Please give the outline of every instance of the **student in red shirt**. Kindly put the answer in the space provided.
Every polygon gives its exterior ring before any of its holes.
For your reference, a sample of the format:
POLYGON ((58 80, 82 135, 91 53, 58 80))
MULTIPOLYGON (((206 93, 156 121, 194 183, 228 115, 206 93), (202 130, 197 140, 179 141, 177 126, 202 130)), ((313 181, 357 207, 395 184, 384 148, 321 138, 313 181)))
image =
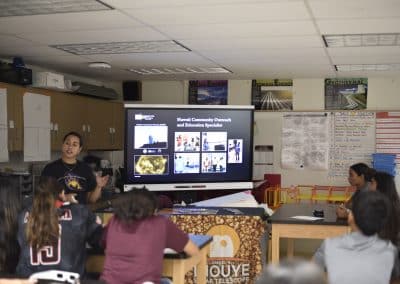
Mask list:
POLYGON ((160 283, 161 279, 163 258, 165 248, 171 248, 178 252, 183 251, 189 255, 193 255, 199 252, 198 248, 189 238, 187 234, 177 228, 177 226, 164 216, 159 216, 154 214, 157 207, 157 198, 153 193, 144 188, 139 188, 127 193, 125 198, 119 200, 115 204, 115 213, 109 222, 105 229, 103 240, 105 248, 105 260, 103 272, 100 278, 109 284, 118 283, 140 283, 147 282, 160 283))

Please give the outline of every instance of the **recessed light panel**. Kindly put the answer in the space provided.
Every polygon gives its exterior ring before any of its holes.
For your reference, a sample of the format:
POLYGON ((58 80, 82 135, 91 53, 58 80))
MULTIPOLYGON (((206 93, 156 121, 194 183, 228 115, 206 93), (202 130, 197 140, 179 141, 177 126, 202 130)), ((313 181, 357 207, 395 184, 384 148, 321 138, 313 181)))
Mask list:
POLYGON ((348 65, 335 65, 336 70, 342 72, 363 71, 394 71, 399 70, 400 72, 400 64, 356 64, 352 65, 350 64, 348 65))
POLYGON ((191 50, 176 42, 171 40, 172 41, 146 41, 124 42, 98 43, 78 44, 74 44, 52 45, 52 47, 77 55, 83 55, 106 54, 117 54, 140 53, 150 53, 173 52, 187 52, 191 50))
POLYGON ((231 73, 230 71, 222 67, 152 67, 150 68, 132 68, 128 69, 128 71, 140 74, 141 75, 161 75, 182 74, 208 74, 227 73, 231 73))
POLYGON ((105 4, 100 1, 92 0, 2 0, 0 3, 0 17, 21 16, 47 14, 65 13, 76 12, 99 11, 104 10, 112 10, 113 8, 105 4))
POLYGON ((323 35, 323 38, 327 47, 353 47, 376 46, 400 46, 400 33, 391 33, 389 34, 353 34, 331 35, 323 35))

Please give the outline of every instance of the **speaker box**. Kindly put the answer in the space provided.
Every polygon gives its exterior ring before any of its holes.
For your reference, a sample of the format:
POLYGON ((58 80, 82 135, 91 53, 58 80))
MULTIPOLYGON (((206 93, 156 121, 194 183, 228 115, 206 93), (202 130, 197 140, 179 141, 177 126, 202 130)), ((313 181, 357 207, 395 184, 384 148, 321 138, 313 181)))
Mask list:
POLYGON ((141 101, 142 99, 141 81, 126 81, 124 82, 123 83, 123 97, 124 101, 141 101))

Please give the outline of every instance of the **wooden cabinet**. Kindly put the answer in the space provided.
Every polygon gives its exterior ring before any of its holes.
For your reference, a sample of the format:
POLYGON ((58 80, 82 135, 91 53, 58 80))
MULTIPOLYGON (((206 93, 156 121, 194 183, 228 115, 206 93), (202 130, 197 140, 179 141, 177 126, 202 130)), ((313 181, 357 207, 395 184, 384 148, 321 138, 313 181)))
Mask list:
POLYGON ((93 99, 88 99, 87 114, 87 132, 88 136, 87 141, 88 149, 95 149, 99 150, 104 149, 115 150, 123 148, 123 133, 124 129, 123 108, 123 104, 119 102, 112 102, 93 99))
POLYGON ((124 126, 125 124, 124 107, 123 103, 115 102, 112 103, 113 107, 113 119, 112 140, 112 146, 111 144, 112 149, 118 150, 119 149, 123 149, 124 145, 124 134, 125 130, 124 126))
POLYGON ((4 83, 0 83, 0 88, 7 89, 7 112, 8 134, 8 149, 10 152, 15 151, 23 151, 23 96, 25 88, 22 87, 4 83))
POLYGON ((84 139, 84 148, 87 149, 86 141, 86 128, 87 106, 87 100, 85 97, 64 93, 54 93, 51 98, 51 121, 52 125, 51 136, 51 146, 52 150, 60 150, 64 137, 68 132, 73 131, 80 132, 84 139))
POLYGON ((92 98, 80 96, 74 94, 57 92, 48 90, 32 88, 28 88, 0 82, 0 88, 7 89, 8 144, 9 151, 22 151, 24 146, 23 117, 23 95, 27 92, 50 96, 51 98, 51 149, 57 151, 61 149, 62 141, 63 137, 70 131, 75 131, 82 134, 84 141, 84 150, 122 150, 124 143, 124 110, 122 102, 115 102, 92 98))

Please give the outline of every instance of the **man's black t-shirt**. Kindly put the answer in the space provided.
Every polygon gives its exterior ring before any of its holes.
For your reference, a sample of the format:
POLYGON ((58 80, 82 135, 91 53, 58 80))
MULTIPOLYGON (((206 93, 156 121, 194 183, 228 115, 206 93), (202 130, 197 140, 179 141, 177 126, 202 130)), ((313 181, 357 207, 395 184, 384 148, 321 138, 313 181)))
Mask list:
POLYGON ((65 190, 65 194, 76 193, 76 198, 80 204, 87 204, 87 193, 94 190, 96 186, 96 179, 93 173, 91 168, 86 164, 80 161, 75 164, 67 164, 62 161, 62 159, 59 159, 46 165, 42 172, 41 176, 47 176, 54 177, 64 186, 65 190))

